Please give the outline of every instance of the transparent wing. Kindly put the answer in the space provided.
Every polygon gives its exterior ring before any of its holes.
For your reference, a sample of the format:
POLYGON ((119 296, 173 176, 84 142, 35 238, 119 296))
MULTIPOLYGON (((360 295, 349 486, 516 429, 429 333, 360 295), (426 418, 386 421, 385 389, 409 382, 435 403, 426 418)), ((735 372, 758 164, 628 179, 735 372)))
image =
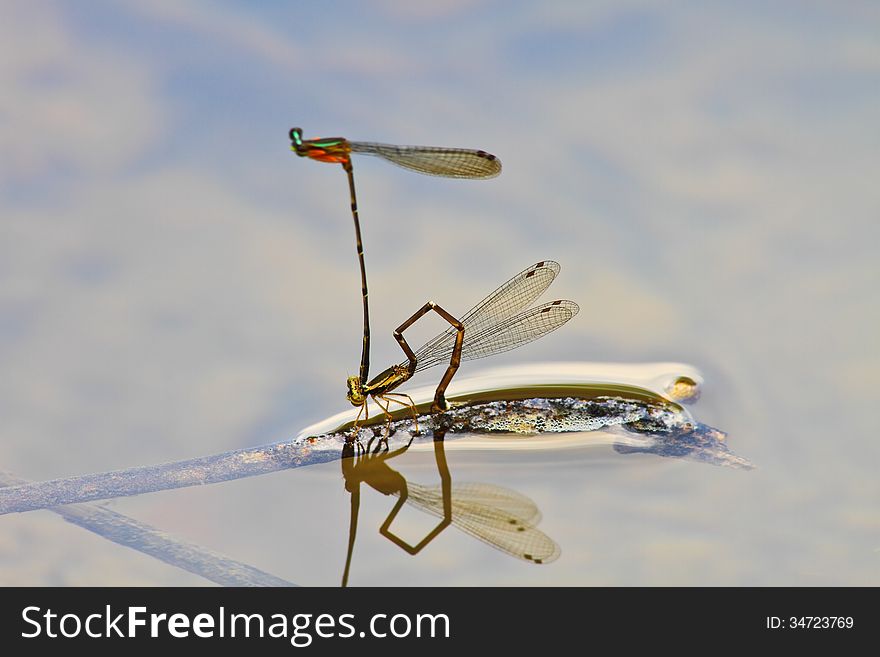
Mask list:
MULTIPOLYGON (((560 266, 556 261, 540 261, 522 271, 494 291, 465 314, 459 318, 465 328, 465 341, 469 341, 469 336, 479 334, 487 327, 503 321, 530 306, 550 285, 560 270, 560 266)), ((423 345, 419 350, 420 354, 439 353, 451 353, 453 348, 457 331, 451 327, 423 345)))
MULTIPOLYGON (((537 563, 547 563, 556 559, 561 552, 559 546, 535 526, 542 516, 532 500, 514 491, 490 484, 478 483, 463 483, 452 486, 452 524, 474 537, 512 556, 537 563)), ((443 517, 442 486, 425 486, 409 483, 408 503, 438 517, 443 517)))
POLYGON ((501 162, 496 156, 481 150, 436 147, 402 146, 369 142, 348 142, 352 152, 363 154, 378 156, 399 166, 425 174, 445 177, 481 179, 496 177, 501 171, 501 162))
MULTIPOLYGON (((563 325, 577 313, 579 308, 576 303, 566 300, 558 300, 525 311, 513 317, 485 328, 481 331, 469 333, 466 326, 461 355, 462 360, 473 360, 509 351, 541 337, 563 325)), ((452 355, 454 344, 444 341, 432 346, 427 345, 416 352, 416 372, 444 363, 448 363, 452 355)), ((400 364, 405 366, 408 361, 400 364)))

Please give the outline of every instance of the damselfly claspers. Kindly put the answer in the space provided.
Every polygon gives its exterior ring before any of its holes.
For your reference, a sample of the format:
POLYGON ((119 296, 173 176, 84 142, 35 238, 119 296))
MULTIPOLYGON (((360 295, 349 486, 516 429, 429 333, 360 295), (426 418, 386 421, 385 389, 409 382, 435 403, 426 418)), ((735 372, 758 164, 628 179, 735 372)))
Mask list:
POLYGON ((369 142, 357 142, 338 137, 304 140, 301 128, 292 128, 289 133, 292 149, 297 155, 318 161, 341 164, 347 175, 350 191, 351 211, 355 227, 356 245, 361 276, 363 315, 363 336, 362 353, 359 377, 361 385, 366 387, 369 376, 370 338, 367 282, 352 165, 350 155, 354 153, 377 156, 405 168, 429 175, 456 178, 483 179, 497 176, 501 170, 501 162, 496 156, 481 150, 454 148, 414 146, 401 146, 369 142))
POLYGON ((415 405, 408 395, 391 392, 420 371, 448 361, 447 369, 437 387, 431 410, 436 413, 446 410, 445 391, 462 361, 482 358, 514 349, 538 338, 560 327, 579 311, 578 304, 567 300, 556 300, 530 309, 531 304, 546 290, 561 268, 555 261, 540 261, 519 273, 458 319, 433 302, 428 302, 394 331, 394 335, 408 359, 390 367, 364 385, 358 376, 349 376, 347 398, 352 404, 360 407, 354 426, 355 434, 362 414, 368 419, 367 405, 368 397, 372 397, 390 420, 389 406, 392 401, 411 409, 415 420, 415 405), (403 332, 432 309, 450 323, 451 327, 431 340, 414 352, 403 337, 403 332))

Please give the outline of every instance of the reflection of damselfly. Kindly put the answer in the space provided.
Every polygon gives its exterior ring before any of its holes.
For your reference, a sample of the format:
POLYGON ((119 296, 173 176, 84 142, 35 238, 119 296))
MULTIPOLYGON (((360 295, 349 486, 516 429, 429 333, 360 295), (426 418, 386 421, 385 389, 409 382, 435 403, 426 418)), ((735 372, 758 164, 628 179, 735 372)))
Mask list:
POLYGON ((357 376, 349 376, 347 397, 352 404, 361 407, 355 422, 355 432, 362 413, 367 416, 367 399, 371 396, 390 419, 389 405, 392 401, 411 409, 415 420, 415 406, 410 396, 391 392, 418 372, 448 361, 449 365, 436 390, 432 406, 433 413, 446 410, 445 391, 462 361, 481 358, 511 350, 539 338, 561 326, 578 312, 578 305, 572 301, 557 300, 532 308, 528 308, 553 281, 560 268, 557 262, 541 261, 521 272, 497 289, 458 320, 432 301, 427 303, 393 332, 408 360, 390 367, 364 385, 357 376), (451 327, 431 340, 414 352, 403 337, 403 332, 432 309, 450 323, 451 327))
POLYGON ((366 385, 369 375, 370 339, 368 297, 363 245, 361 235, 353 173, 350 153, 356 153, 377 156, 405 168, 429 175, 456 178, 483 179, 497 176, 501 170, 500 160, 493 155, 480 150, 436 147, 400 146, 378 143, 349 141, 343 138, 328 138, 303 140, 301 128, 292 128, 290 132, 291 148, 297 155, 318 161, 341 164, 347 175, 350 189, 351 211, 354 223, 361 278, 364 325, 362 355, 359 377, 361 385, 366 385))
POLYGON ((414 556, 451 524, 491 546, 514 557, 537 564, 548 563, 559 557, 560 548, 553 540, 536 528, 542 515, 532 500, 517 492, 487 483, 463 483, 453 486, 445 454, 443 433, 437 429, 434 436, 434 453, 441 481, 440 485, 426 486, 409 481, 386 462, 406 451, 409 444, 390 452, 386 441, 379 440, 374 448, 372 438, 365 448, 349 441, 343 448, 342 467, 346 489, 351 495, 351 510, 347 556, 341 586, 347 585, 357 529, 361 481, 384 495, 397 495, 399 499, 380 528, 379 533, 414 556), (389 529, 405 503, 442 519, 437 526, 415 545, 411 545, 389 529))

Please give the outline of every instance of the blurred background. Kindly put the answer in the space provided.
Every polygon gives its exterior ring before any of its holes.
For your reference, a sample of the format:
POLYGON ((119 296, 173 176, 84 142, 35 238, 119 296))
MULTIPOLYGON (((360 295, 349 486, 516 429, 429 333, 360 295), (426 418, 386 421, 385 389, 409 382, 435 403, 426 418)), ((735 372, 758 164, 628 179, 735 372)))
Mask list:
MULTIPOLYGON (((3 3, 0 22, 0 468, 34 480, 168 461, 280 440, 346 407, 344 377, 357 372, 360 354, 360 292, 345 177, 340 167, 303 160, 290 153, 287 131, 299 125, 307 137, 482 148, 501 157, 504 173, 489 182, 430 179, 363 156, 355 164, 372 304, 374 372, 402 358, 390 331, 429 298, 459 313, 535 260, 557 259, 563 270, 546 297, 575 299, 582 311, 569 325, 540 342, 491 360, 491 365, 544 361, 685 362, 700 368, 707 382, 694 416, 729 433, 730 448, 758 465, 752 473, 607 450, 577 457, 472 455, 450 459, 454 479, 492 482, 529 496, 544 513, 541 529, 561 544, 562 557, 545 567, 516 561, 450 528, 415 559, 375 533, 393 501, 365 492, 351 584, 581 584, 880 585, 880 444, 876 430, 880 320, 880 121, 880 8, 873 2, 515 2, 456 0, 415 3, 390 1, 323 3, 168 2, 3 3)), ((114 501, 111 508, 298 583, 336 585, 344 559, 349 506, 337 463, 219 485, 114 501)), ((73 527, 47 512, 0 517, 0 581, 3 585, 204 584, 203 580, 73 527)), ((430 463, 406 454, 399 468, 417 481, 437 480, 430 463)), ((445 327, 433 318, 414 330, 412 345, 445 327)))

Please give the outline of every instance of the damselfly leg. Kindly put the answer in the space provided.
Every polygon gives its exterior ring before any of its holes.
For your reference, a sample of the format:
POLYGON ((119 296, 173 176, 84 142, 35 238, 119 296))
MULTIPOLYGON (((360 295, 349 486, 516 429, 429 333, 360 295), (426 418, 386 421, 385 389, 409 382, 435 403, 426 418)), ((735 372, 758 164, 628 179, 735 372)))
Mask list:
MULTIPOLYGON (((410 409, 412 413, 416 433, 418 433, 418 424, 416 406, 409 395, 389 392, 411 377, 416 370, 418 363, 415 355, 402 333, 429 312, 434 311, 450 324, 456 333, 448 367, 437 389, 431 411, 440 413, 446 409, 444 394, 446 388, 460 365, 465 326, 448 312, 434 302, 429 301, 398 327, 392 334, 408 358, 407 365, 400 364, 388 369, 366 388, 362 388, 357 400, 363 399, 362 410, 367 407, 365 392, 371 396, 387 417, 385 433, 387 439, 393 417, 390 411, 390 403, 394 402, 410 409), (401 401, 404 397, 408 402, 401 401)), ((356 387, 355 377, 349 377, 349 399, 352 399, 352 386, 356 387)), ((354 426, 354 433, 357 434, 358 419, 354 426)), ((361 414, 359 410, 358 420, 361 414)))

